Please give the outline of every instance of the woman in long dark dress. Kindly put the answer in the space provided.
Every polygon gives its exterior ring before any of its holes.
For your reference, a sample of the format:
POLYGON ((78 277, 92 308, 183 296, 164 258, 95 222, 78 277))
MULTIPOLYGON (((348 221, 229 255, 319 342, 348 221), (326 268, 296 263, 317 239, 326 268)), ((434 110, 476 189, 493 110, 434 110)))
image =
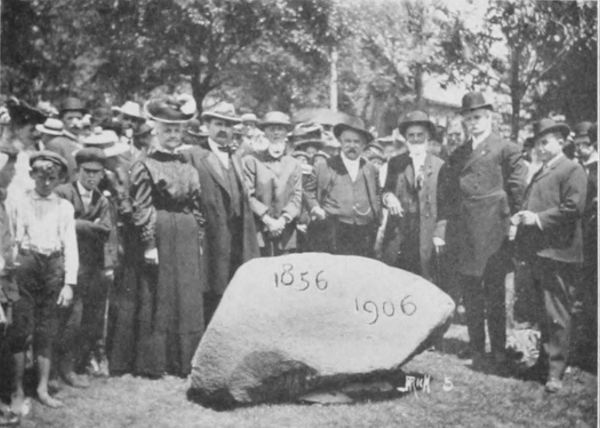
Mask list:
POLYGON ((167 373, 182 376, 189 374, 191 367, 191 360, 204 330, 203 294, 207 289, 202 260, 203 254, 202 245, 204 230, 204 222, 200 206, 200 184, 196 169, 185 162, 176 149, 180 146, 184 123, 194 114, 184 110, 186 104, 173 99, 152 100, 146 105, 148 114, 156 121, 157 147, 152 153, 132 166, 130 174, 130 188, 134 209, 133 215, 134 223, 139 230, 145 264, 142 268, 138 292, 137 325, 135 351, 134 373, 154 377, 167 373))

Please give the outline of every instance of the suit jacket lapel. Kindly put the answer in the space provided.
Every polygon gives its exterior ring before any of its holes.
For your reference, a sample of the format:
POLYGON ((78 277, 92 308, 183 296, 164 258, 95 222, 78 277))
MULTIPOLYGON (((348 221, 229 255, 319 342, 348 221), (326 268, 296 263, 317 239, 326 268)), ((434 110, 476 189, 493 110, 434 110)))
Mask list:
POLYGON ((225 182, 225 178, 223 174, 223 167, 220 161, 216 155, 212 151, 208 150, 202 159, 207 169, 216 182, 222 187, 229 193, 229 188, 225 182))
POLYGON ((74 207, 74 211, 83 214, 85 213, 85 207, 76 181, 75 180, 72 184, 74 190, 74 194, 75 196, 74 201, 72 201, 74 207))
POLYGON ((490 134, 487 138, 480 143, 471 153, 463 167, 463 171, 471 165, 471 164, 484 155, 489 151, 489 146, 493 138, 493 134, 490 134))

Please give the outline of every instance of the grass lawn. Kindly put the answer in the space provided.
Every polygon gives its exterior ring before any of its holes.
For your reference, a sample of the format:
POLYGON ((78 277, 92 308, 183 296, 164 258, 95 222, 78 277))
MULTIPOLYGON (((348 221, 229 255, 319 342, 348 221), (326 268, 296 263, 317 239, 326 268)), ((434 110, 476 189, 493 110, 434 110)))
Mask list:
MULTIPOLYGON (((210 410, 186 400, 187 380, 170 377, 159 380, 150 380, 128 376, 94 380, 91 389, 84 391, 64 387, 57 395, 69 406, 58 410, 49 410, 35 401, 32 412, 20 425, 24 427, 235 427, 436 427, 448 426, 471 427, 593 427, 597 426, 597 376, 583 371, 565 378, 565 388, 555 395, 547 395, 539 383, 495 376, 473 371, 467 361, 458 359, 455 355, 436 352, 426 352, 419 355, 406 365, 407 371, 419 371, 433 376, 429 393, 414 393, 391 400, 343 405, 262 405, 221 412, 210 410), (454 388, 447 392, 443 390, 444 376, 451 380, 454 388)), ((465 335, 463 327, 453 326, 445 336, 456 341, 465 335)))

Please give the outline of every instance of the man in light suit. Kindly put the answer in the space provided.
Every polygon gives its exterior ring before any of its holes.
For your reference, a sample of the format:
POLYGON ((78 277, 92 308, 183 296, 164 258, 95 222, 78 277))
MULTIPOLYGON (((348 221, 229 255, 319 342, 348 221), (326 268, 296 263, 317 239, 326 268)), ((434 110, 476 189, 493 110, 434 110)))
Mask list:
POLYGON ((562 378, 566 369, 571 337, 573 292, 577 286, 578 267, 583 262, 581 217, 585 208, 586 192, 586 175, 582 166, 566 157, 562 151, 570 131, 568 125, 556 123, 551 119, 543 119, 535 124, 535 149, 543 165, 533 175, 527 188, 521 210, 512 217, 512 223, 519 226, 516 239, 519 259, 530 264, 534 287, 541 309, 538 313, 543 345, 538 363, 547 375, 545 389, 552 394, 562 388, 562 378))
POLYGON ((345 255, 356 255, 373 258, 376 233, 381 219, 381 200, 377 167, 363 158, 360 157, 368 142, 372 141, 373 137, 365 128, 361 119, 348 117, 345 122, 334 125, 334 134, 341 144, 341 153, 316 164, 313 179, 308 184, 305 192, 309 209, 313 220, 309 226, 309 238, 314 244, 313 251, 319 251, 345 255))
POLYGON ((445 234, 443 228, 448 219, 456 219, 459 259, 457 269, 464 288, 463 293, 473 366, 477 368, 485 368, 485 321, 486 315, 495 369, 503 370, 505 366, 506 319, 505 306, 505 277, 510 268, 510 255, 508 241, 511 213, 516 212, 521 203, 527 171, 518 146, 503 139, 492 131, 492 105, 486 101, 480 92, 468 93, 463 97, 461 113, 469 133, 469 139, 452 153, 445 167, 449 168, 438 185, 438 225, 441 232, 437 237, 443 239, 445 234))
POLYGON ((389 162, 387 176, 383 192, 383 201, 391 216, 388 220, 383 240, 383 262, 414 272, 430 280, 434 278, 433 254, 434 248, 433 238, 437 215, 437 190, 438 174, 444 162, 426 149, 435 132, 435 126, 426 113, 421 111, 412 111, 400 120, 398 129, 407 141, 408 151, 392 158, 389 162))
POLYGON ((233 138, 233 125, 240 122, 232 104, 220 103, 212 109, 202 114, 209 134, 207 144, 203 146, 195 146, 183 152, 184 157, 198 170, 201 187, 201 197, 206 218, 206 232, 207 266, 210 291, 205 297, 205 312, 207 325, 217 307, 229 281, 239 266, 244 262, 260 255, 257 240, 253 213, 250 208, 248 191, 243 178, 243 171, 239 155, 235 154, 230 146, 233 138))

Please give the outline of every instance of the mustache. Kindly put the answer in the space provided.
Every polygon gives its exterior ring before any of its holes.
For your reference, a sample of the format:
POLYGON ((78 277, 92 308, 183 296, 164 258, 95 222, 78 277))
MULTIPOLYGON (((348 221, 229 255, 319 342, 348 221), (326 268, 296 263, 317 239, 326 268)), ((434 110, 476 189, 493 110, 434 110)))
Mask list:
POLYGON ((229 135, 224 131, 220 131, 217 133, 217 137, 226 137, 229 135))

